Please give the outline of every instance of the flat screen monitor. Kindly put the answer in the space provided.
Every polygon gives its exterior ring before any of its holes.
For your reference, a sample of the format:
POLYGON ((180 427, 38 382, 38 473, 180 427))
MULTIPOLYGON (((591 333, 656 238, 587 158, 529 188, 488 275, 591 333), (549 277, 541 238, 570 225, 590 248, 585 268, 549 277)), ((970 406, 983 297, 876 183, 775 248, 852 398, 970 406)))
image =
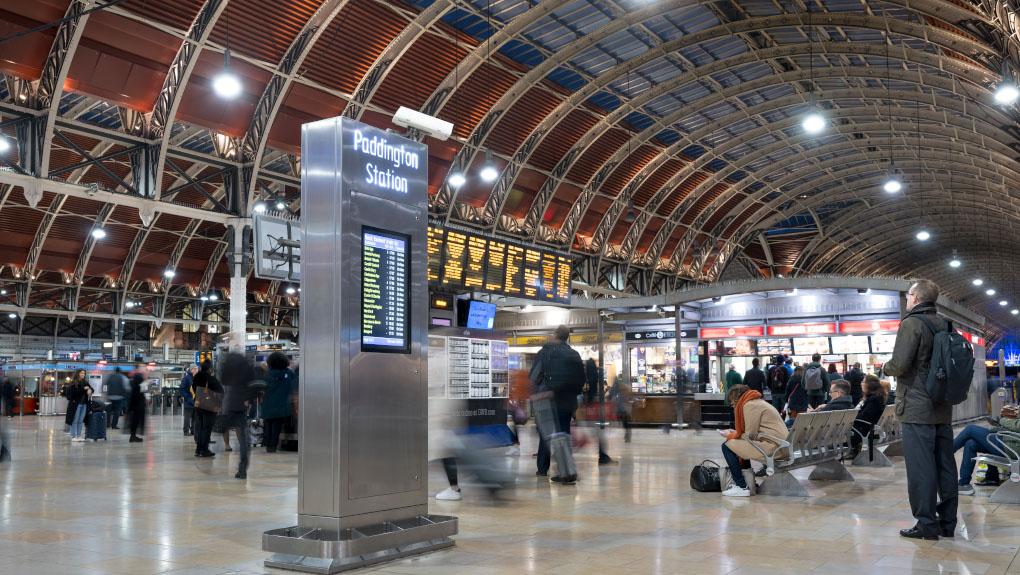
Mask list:
POLYGON ((877 334, 871 336, 871 341, 873 353, 892 353, 894 350, 896 334, 877 334))
POLYGON ((372 228, 364 227, 362 231, 362 255, 361 348, 363 352, 410 353, 409 295, 410 291, 409 280, 410 236, 372 228))
POLYGON ((850 336, 831 337, 832 352, 836 354, 865 354, 870 352, 869 344, 867 336, 850 336))
POLYGON ((493 329, 497 305, 475 300, 460 300, 458 303, 458 325, 472 329, 489 330, 493 329))
POLYGON ((740 340, 724 340, 723 343, 724 355, 729 356, 752 356, 756 355, 754 341, 752 340, 738 339, 740 340))
POLYGON ((804 337, 802 338, 793 338, 794 353, 799 356, 812 355, 816 353, 824 355, 830 353, 829 337, 804 337))
POLYGON ((793 350, 790 339, 786 338, 764 338, 757 340, 757 344, 759 355, 793 355, 793 350))

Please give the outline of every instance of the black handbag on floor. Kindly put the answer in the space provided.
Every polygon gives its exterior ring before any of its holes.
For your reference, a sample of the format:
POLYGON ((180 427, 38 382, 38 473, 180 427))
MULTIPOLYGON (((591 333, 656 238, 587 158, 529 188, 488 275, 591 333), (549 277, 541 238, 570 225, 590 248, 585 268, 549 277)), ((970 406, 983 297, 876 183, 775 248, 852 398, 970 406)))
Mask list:
POLYGON ((692 489, 701 492, 721 492, 720 471, 719 465, 711 460, 705 460, 700 464, 695 466, 692 470, 690 478, 690 484, 692 489))

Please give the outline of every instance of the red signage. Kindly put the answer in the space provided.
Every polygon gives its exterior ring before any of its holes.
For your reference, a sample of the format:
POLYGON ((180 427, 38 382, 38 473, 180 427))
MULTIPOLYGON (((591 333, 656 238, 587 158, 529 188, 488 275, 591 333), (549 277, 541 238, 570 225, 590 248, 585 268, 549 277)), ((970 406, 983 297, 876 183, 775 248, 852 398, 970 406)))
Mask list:
POLYGON ((877 333, 878 332, 894 332, 898 330, 900 320, 870 320, 868 321, 855 321, 841 322, 839 325, 839 332, 846 334, 877 333))
POLYGON ((717 339, 737 337, 760 337, 764 335, 764 331, 762 326, 737 326, 733 327, 700 328, 700 339, 717 339))
POLYGON ((965 340, 969 342, 973 345, 978 345, 984 347, 986 342, 984 338, 976 336, 970 333, 960 330, 956 330, 965 340))
POLYGON ((771 325, 767 327, 769 336, 788 336, 813 335, 836 334, 836 325, 833 321, 826 323, 800 324, 771 325))

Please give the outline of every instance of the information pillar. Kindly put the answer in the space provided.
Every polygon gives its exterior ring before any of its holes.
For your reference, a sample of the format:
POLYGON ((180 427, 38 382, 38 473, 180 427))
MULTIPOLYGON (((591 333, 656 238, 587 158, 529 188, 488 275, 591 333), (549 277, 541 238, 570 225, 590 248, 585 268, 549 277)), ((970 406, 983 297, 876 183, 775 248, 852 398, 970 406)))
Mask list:
POLYGON ((449 536, 457 532, 456 518, 428 515, 427 476, 427 325, 428 312, 427 149, 423 144, 347 119, 338 118, 307 124, 302 128, 302 243, 301 370, 299 432, 298 525, 264 533, 263 549, 276 553, 265 565, 319 573, 331 573, 451 545, 449 536))

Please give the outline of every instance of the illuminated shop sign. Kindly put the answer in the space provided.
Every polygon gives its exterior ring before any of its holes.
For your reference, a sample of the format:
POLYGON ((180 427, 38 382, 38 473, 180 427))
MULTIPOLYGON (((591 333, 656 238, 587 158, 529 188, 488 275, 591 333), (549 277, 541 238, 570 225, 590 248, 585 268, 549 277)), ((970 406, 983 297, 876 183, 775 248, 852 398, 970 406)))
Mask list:
POLYGON ((836 333, 836 324, 833 322, 825 323, 799 324, 772 325, 768 327, 768 335, 773 336, 790 336, 803 335, 826 334, 832 334, 836 333))
POLYGON ((845 334, 866 334, 884 332, 894 332, 898 330, 900 320, 878 320, 841 322, 839 325, 839 332, 845 334))
POLYGON ((724 327, 700 328, 700 339, 744 337, 760 337, 764 335, 764 328, 761 326, 736 326, 732 327, 724 327))

